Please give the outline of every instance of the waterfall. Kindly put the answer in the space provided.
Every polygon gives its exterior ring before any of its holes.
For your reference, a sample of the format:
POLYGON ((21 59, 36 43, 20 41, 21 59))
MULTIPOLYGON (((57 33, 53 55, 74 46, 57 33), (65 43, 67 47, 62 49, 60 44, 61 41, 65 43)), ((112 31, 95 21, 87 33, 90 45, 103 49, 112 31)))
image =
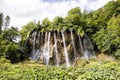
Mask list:
POLYGON ((32 57, 31 58, 33 59, 35 55, 36 51, 35 52, 36 42, 36 34, 38 33, 34 32, 33 34, 34 40, 33 39, 33 44, 32 57))
POLYGON ((38 36, 38 41, 37 39, 38 43, 37 46, 38 44, 37 48, 40 48, 40 38, 41 36, 39 31, 38 36))
POLYGON ((67 30, 66 29, 66 33, 63 29, 61 32, 57 33, 57 31, 48 31, 44 32, 34 31, 31 32, 29 36, 29 33, 26 38, 27 38, 25 42, 25 47, 26 52, 30 52, 30 58, 33 60, 37 60, 35 61, 41 60, 43 60, 39 62, 43 62, 46 66, 49 66, 49 62, 50 64, 54 64, 52 63, 54 62, 56 66, 59 66, 63 64, 64 66, 64 64, 68 67, 72 65, 73 64, 75 63, 72 63, 77 61, 77 58, 81 57, 82 60, 82 58, 87 59, 96 57, 94 53, 93 47, 92 43, 86 33, 82 38, 81 36, 76 34, 72 29, 70 30, 71 29, 67 30), (30 49, 31 50, 26 50, 26 49, 30 49), (78 55, 79 57, 77 57, 78 55))
POLYGON ((39 59, 41 55, 41 54, 40 50, 37 50, 36 55, 36 56, 35 60, 39 60, 39 59))
POLYGON ((71 66, 70 65, 69 59, 68 56, 67 49, 65 41, 65 37, 63 31, 62 32, 62 39, 63 39, 64 51, 66 62, 67 67, 71 66))
POLYGON ((29 32, 26 37, 26 38, 25 42, 24 47, 26 47, 27 43, 29 40, 29 32))
POLYGON ((33 35, 34 41, 33 39, 33 44, 32 57, 31 56, 32 60, 37 60, 41 57, 39 57, 41 54, 38 48, 37 52, 36 49, 36 38, 37 32, 34 32, 33 35))
MULTIPOLYGON (((40 31, 38 34, 38 38, 36 43, 37 45, 37 51, 35 51, 35 53, 33 54, 35 54, 33 58, 33 60, 38 60, 39 59, 41 54, 39 46, 40 42, 39 43, 40 35, 40 31)), ((36 45, 35 44, 35 46, 36 46, 36 45)))
POLYGON ((47 58, 46 62, 47 60, 46 64, 49 65, 50 52, 50 38, 51 32, 49 32, 48 39, 48 51, 46 57, 47 57, 46 60, 47 58))
POLYGON ((46 65, 49 65, 50 52, 50 35, 51 33, 49 31, 49 35, 46 31, 45 35, 45 39, 44 48, 44 52, 43 53, 46 65), (48 36, 48 41, 47 39, 48 36))
POLYGON ((46 63, 46 59, 47 47, 47 39, 48 35, 47 37, 48 33, 46 31, 45 35, 45 39, 44 46, 43 54, 45 63, 46 63))
POLYGON ((34 58, 33 56, 33 60, 38 60, 39 59, 41 54, 40 50, 37 50, 35 53, 34 58))
POLYGON ((86 40, 87 39, 89 47, 88 48, 89 54, 90 52, 90 57, 95 57, 95 56, 92 43, 90 39, 86 33, 85 36, 86 40))
POLYGON ((87 59, 90 57, 90 54, 88 50, 89 47, 86 36, 83 41, 84 47, 84 58, 87 59))
POLYGON ((81 53, 83 54, 84 57, 84 52, 82 42, 80 36, 78 35, 80 48, 81 49, 81 53))
POLYGON ((74 41, 73 33, 71 29, 70 33, 71 31, 71 38, 74 51, 74 55, 75 61, 77 56, 77 55, 75 46, 74 41))
POLYGON ((56 61, 56 65, 59 66, 59 62, 58 53, 58 49, 57 45, 56 34, 54 32, 54 37, 55 45, 55 49, 56 61))
POLYGON ((94 53, 92 44, 88 36, 86 35, 88 34, 85 34, 84 43, 84 57, 87 59, 92 57, 95 56, 94 53))

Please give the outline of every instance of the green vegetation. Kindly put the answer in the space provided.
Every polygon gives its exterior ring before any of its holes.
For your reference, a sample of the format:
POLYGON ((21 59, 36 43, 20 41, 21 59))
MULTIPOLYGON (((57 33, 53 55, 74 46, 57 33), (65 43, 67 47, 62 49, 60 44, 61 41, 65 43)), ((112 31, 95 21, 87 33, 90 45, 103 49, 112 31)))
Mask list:
POLYGON ((8 16, 6 16, 4 20, 3 15, 1 12, 0 19, 0 32, 1 30, 0 37, 0 58, 5 57, 3 58, 9 59, 11 63, 16 63, 20 61, 23 61, 25 58, 25 54, 21 51, 22 47, 21 46, 20 48, 21 44, 16 42, 17 37, 21 34, 20 33, 18 29, 18 28, 11 26, 13 27, 8 28, 9 23, 10 21, 10 17, 8 16), (6 20, 5 21, 5 22, 2 21, 6 20), (4 24, 6 25, 3 25, 4 24))
MULTIPOLYGON (((32 21, 23 26, 21 30, 19 32, 18 29, 14 27, 9 28, 6 26, 8 26, 10 22, 10 18, 9 16, 3 17, 3 13, 0 13, 0 45, 1 43, 0 50, 0 55, 3 56, 8 56, 5 49, 9 47, 5 47, 11 45, 12 42, 16 47, 17 44, 18 48, 18 49, 22 50, 23 49, 27 34, 29 33, 30 34, 34 31, 38 31, 42 32, 49 31, 55 31, 57 30, 58 32, 62 30, 62 29, 66 30, 67 29, 74 29, 74 31, 78 34, 82 36, 84 36, 84 33, 86 33, 92 41, 94 45, 94 49, 97 51, 106 53, 116 57, 118 59, 120 59, 119 57, 120 53, 119 54, 120 48, 120 1, 118 0, 116 1, 111 1, 103 7, 95 11, 91 12, 84 11, 84 13, 81 13, 81 11, 79 7, 74 8, 69 11, 68 12, 67 16, 63 18, 59 16, 55 17, 52 22, 47 18, 44 19, 41 23, 41 25, 39 21, 35 24, 36 23, 32 21), (19 34, 21 36, 21 40, 19 43, 15 43, 15 41, 14 41, 19 34), (4 26, 2 25, 5 24, 4 26), (4 28, 3 30, 1 29, 4 28)), ((26 52, 25 54, 27 54, 26 52)), ((14 63, 14 60, 13 61, 14 63)))
MULTIPOLYGON (((1 12, 0 15, 0 79, 3 80, 40 80, 48 80, 46 79, 53 80, 68 80, 66 79, 75 80, 119 80, 120 78, 120 62, 119 64, 120 58, 120 0, 116 0, 118 1, 111 1, 103 7, 95 11, 91 12, 84 11, 84 13, 81 13, 81 11, 79 7, 74 8, 69 11, 66 17, 62 17, 58 16, 53 19, 53 21, 51 21, 47 18, 45 18, 40 24, 39 20, 36 24, 33 21, 29 22, 25 25, 24 25, 20 31, 15 27, 13 26, 10 28, 8 28, 10 22, 10 18, 7 14, 6 18, 1 12), (76 65, 74 65, 78 67, 68 67, 70 68, 62 67, 57 67, 51 66, 47 67, 36 63, 37 62, 31 62, 25 63, 21 61, 28 60, 28 54, 30 53, 24 52, 26 48, 24 46, 27 34, 32 34, 33 31, 41 32, 50 31, 60 31, 64 29, 65 30, 69 29, 73 29, 76 33, 82 36, 86 33, 89 37, 94 45, 94 50, 100 53, 104 53, 115 58, 116 61, 109 61, 105 60, 95 61, 89 62, 82 60, 76 65), (20 42, 16 42, 17 36, 21 36, 21 40, 20 42), (19 63, 17 64, 11 64, 13 63, 19 63)), ((108 58, 103 56, 100 56, 104 58, 108 58)))
POLYGON ((120 78, 120 64, 117 63, 112 61, 113 62, 109 61, 103 60, 101 64, 99 66, 98 63, 94 65, 92 65, 96 62, 93 61, 92 63, 92 61, 88 64, 84 66, 78 67, 60 67, 50 66, 46 67, 41 65, 34 62, 28 62, 16 64, 13 65, 9 63, 1 64, 0 65, 0 79, 5 80, 119 80, 120 78))

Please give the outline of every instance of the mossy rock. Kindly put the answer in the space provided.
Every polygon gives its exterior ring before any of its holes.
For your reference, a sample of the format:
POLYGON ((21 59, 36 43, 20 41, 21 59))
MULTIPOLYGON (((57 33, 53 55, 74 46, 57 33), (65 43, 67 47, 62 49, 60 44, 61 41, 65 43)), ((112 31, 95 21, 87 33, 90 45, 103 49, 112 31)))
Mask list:
POLYGON ((91 67, 95 67, 99 66, 99 64, 96 60, 96 62, 89 62, 89 64, 87 64, 84 66, 90 68, 91 67))
POLYGON ((74 66, 78 67, 82 67, 89 63, 88 60, 84 59, 77 59, 75 63, 74 62, 74 66))
POLYGON ((96 62, 98 60, 94 58, 91 58, 87 61, 92 62, 96 62))

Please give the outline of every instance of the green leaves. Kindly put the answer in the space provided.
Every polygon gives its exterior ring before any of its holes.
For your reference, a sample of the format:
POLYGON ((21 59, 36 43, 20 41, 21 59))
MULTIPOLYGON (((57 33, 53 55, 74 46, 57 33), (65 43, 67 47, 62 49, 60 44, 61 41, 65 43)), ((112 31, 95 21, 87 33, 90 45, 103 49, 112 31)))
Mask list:
POLYGON ((0 35, 1 35, 3 22, 3 15, 4 14, 0 13, 0 35))
POLYGON ((118 48, 119 49, 120 49, 119 44, 120 46, 120 16, 115 16, 117 17, 113 17, 108 21, 107 25, 109 25, 105 28, 107 29, 101 29, 98 31, 93 35, 93 39, 98 47, 99 50, 103 52, 112 53, 114 54, 118 48))
POLYGON ((12 63, 15 63, 19 61, 20 55, 17 51, 18 50, 18 46, 14 43, 10 43, 10 44, 6 46, 5 53, 5 57, 10 60, 11 60, 12 63))
POLYGON ((42 22, 42 24, 41 24, 43 28, 49 27, 51 25, 51 21, 47 18, 45 18, 42 22))
POLYGON ((69 24, 67 25, 71 24, 76 25, 80 25, 80 19, 81 15, 80 8, 77 7, 72 9, 68 12, 68 14, 65 18, 65 23, 69 24))
POLYGON ((16 40, 16 39, 19 35, 19 33, 18 28, 16 28, 12 26, 12 27, 7 29, 4 31, 3 32, 3 38, 7 40, 12 41, 16 40))
POLYGON ((76 7, 74 8, 69 11, 68 12, 68 16, 73 14, 80 15, 81 15, 81 11, 79 7, 76 7))
POLYGON ((99 66, 95 67, 96 66, 88 67, 90 68, 83 66, 85 67, 71 67, 67 68, 63 67, 59 67, 51 66, 47 67, 43 66, 44 67, 37 66, 37 64, 35 64, 33 65, 28 63, 29 65, 22 63, 24 64, 14 64, 14 65, 6 63, 1 65, 0 66, 0 78, 4 80, 10 79, 17 80, 15 79, 20 80, 18 79, 25 80, 119 80, 120 78, 120 68, 118 63, 111 63, 113 62, 109 63, 99 66), (113 65, 108 65, 111 64, 113 65))
POLYGON ((24 26, 22 26, 22 29, 20 31, 21 37, 22 35, 22 40, 25 40, 26 37, 28 32, 33 30, 33 29, 37 27, 37 25, 32 21, 28 23, 24 26))
POLYGON ((120 49, 118 49, 115 53, 115 55, 114 56, 118 59, 120 60, 120 49))

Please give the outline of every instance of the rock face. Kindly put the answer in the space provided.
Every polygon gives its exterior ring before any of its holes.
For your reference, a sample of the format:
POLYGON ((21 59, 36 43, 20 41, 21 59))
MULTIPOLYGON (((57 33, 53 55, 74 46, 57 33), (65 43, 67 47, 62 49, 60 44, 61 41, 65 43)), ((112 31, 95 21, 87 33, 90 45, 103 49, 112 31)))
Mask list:
POLYGON ((30 58, 34 60, 41 61, 45 64, 48 65, 58 65, 56 66, 64 65, 69 66, 73 64, 75 63, 73 62, 75 62, 77 58, 79 58, 83 57, 87 59, 94 56, 93 46, 92 45, 90 41, 90 40, 86 34, 85 36, 81 38, 81 36, 76 34, 74 31, 71 31, 67 30, 65 31, 58 32, 56 31, 47 31, 42 33, 42 32, 35 31, 30 34, 28 39, 26 40, 28 44, 24 46, 26 46, 29 50, 28 51, 30 58))

